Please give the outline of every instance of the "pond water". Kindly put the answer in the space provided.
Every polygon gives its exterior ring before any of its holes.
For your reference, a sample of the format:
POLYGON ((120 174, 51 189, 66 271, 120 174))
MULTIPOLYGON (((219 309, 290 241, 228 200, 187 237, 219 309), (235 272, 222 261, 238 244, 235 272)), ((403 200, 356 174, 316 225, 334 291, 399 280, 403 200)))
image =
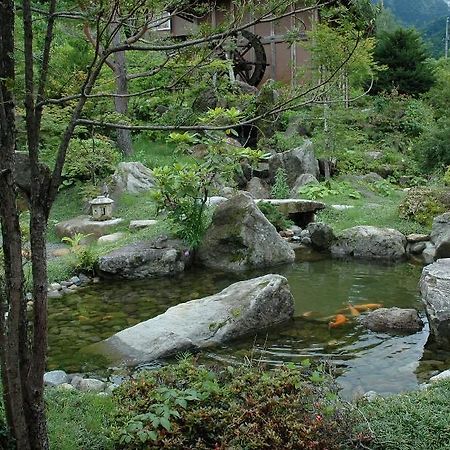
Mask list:
POLYGON ((366 331, 354 319, 340 328, 329 329, 328 322, 338 313, 344 311, 349 302, 353 304, 380 303, 387 307, 414 307, 420 311, 422 317, 426 322, 417 287, 421 268, 410 264, 385 265, 325 259, 317 255, 310 255, 302 262, 274 268, 270 271, 233 275, 196 269, 174 278, 152 279, 143 281, 108 282, 92 286, 49 303, 49 369, 62 368, 69 372, 105 372, 106 366, 99 358, 91 359, 81 350, 88 345, 108 337, 118 331, 164 312, 168 307, 190 299, 199 298, 218 292, 233 282, 271 272, 282 274, 288 278, 295 301, 295 319, 282 326, 207 352, 202 356, 205 360, 239 364, 249 357, 271 365, 287 362, 298 362, 306 358, 329 360, 334 365, 343 396, 348 398, 372 390, 385 394, 414 389, 436 372, 450 368, 450 354, 434 350, 427 344, 428 326, 421 332, 408 336, 394 336, 366 331))

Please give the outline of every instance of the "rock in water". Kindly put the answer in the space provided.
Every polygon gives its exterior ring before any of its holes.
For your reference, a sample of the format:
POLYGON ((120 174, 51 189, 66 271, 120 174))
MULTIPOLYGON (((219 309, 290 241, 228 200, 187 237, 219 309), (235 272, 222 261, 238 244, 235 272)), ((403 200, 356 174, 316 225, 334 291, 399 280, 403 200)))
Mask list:
POLYGON ((270 223, 259 209, 249 194, 241 193, 219 205, 214 212, 212 223, 207 232, 198 251, 198 259, 204 266, 229 271, 237 271, 262 267, 268 267, 276 264, 294 262, 295 254, 286 241, 279 235, 274 226, 270 223))
POLYGON ((419 317, 417 311, 414 309, 404 309, 395 307, 393 308, 380 308, 371 312, 366 315, 361 317, 361 321, 364 326, 373 331, 382 332, 414 333, 420 331, 423 327, 423 322, 419 317))
POLYGON ((86 351, 104 354, 115 362, 124 361, 130 364, 149 361, 169 356, 184 351, 214 346, 233 339, 238 338, 286 321, 292 317, 294 312, 294 302, 286 278, 275 274, 271 274, 233 284, 217 294, 180 304, 170 308, 163 314, 124 330, 101 342, 91 345, 86 351))
POLYGON ((333 230, 330 226, 324 223, 320 222, 311 222, 307 227, 311 241, 312 246, 319 250, 329 250, 331 245, 335 238, 333 230))
POLYGON ((151 241, 143 241, 133 243, 112 251, 105 255, 100 257, 98 261, 98 271, 99 275, 105 278, 138 279, 160 276, 174 275, 183 271, 189 263, 191 258, 191 253, 181 241, 177 240, 170 240, 162 236, 151 241))
POLYGON ((386 228, 379 228, 371 226, 356 226, 343 231, 336 239, 331 247, 331 253, 337 257, 352 257, 364 259, 381 259, 394 261, 404 259, 406 255, 406 239, 404 235, 397 230, 386 228))
POLYGON ((432 228, 431 237, 431 241, 435 246, 436 250, 435 259, 446 258, 450 258, 450 212, 438 216, 434 218, 432 228))
POLYGON ((434 263, 425 267, 422 272, 420 283, 420 288, 430 326, 430 330, 438 344, 446 346, 450 345, 450 258, 441 259, 434 263))

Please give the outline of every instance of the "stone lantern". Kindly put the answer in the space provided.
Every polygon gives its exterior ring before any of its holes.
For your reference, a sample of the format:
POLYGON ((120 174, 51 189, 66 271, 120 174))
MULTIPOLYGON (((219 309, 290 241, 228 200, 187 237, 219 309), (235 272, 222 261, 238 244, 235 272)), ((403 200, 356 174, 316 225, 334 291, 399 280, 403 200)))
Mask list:
POLYGON ((101 195, 90 201, 89 203, 91 207, 91 213, 93 220, 98 221, 104 221, 112 219, 112 214, 114 201, 106 196, 101 195))

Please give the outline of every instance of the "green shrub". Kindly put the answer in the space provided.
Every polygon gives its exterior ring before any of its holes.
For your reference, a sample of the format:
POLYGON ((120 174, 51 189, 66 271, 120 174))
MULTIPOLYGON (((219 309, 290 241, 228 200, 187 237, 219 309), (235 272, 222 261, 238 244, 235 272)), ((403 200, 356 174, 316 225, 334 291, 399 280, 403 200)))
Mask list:
POLYGON ((295 224, 290 220, 275 207, 275 206, 268 202, 259 202, 258 207, 265 216, 269 221, 279 231, 284 230, 295 224))
POLYGON ((283 366, 267 372, 259 367, 231 367, 218 371, 195 365, 189 358, 177 365, 142 374, 136 379, 123 384, 114 392, 119 408, 115 438, 121 449, 194 449, 198 450, 218 448, 235 449, 337 449, 352 438, 353 419, 348 409, 338 398, 335 386, 322 367, 313 368, 308 360, 301 367, 283 366))
POLYGON ((432 127, 423 134, 415 146, 415 152, 417 157, 420 162, 423 169, 427 171, 437 169, 442 169, 450 165, 450 117, 445 117, 438 121, 434 127, 432 127))
POLYGON ((271 196, 276 199, 285 199, 290 197, 290 191, 289 186, 287 180, 287 176, 286 172, 283 168, 279 168, 276 172, 275 177, 275 181, 273 186, 271 190, 271 196))
POLYGON ((446 171, 443 177, 443 181, 445 185, 446 186, 450 186, 450 166, 448 166, 446 171))
POLYGON ((446 211, 450 206, 450 192, 447 190, 422 187, 411 188, 399 206, 399 216, 404 219, 413 220, 423 225, 431 226, 434 217, 446 211))
POLYGON ((78 139, 73 139, 70 144, 63 172, 65 180, 65 184, 71 184, 76 180, 88 180, 95 183, 99 178, 103 178, 114 172, 116 166, 120 159, 120 154, 111 141, 103 137, 98 136, 90 140, 78 139))

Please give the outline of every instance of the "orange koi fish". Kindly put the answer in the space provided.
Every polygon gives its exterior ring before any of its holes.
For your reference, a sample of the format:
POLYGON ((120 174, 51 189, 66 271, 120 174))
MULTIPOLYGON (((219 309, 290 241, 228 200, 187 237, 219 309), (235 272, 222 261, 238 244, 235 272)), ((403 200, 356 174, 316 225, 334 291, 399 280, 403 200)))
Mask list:
POLYGON ((365 311, 378 309, 383 307, 383 305, 378 303, 367 303, 369 304, 365 304, 353 305, 353 307, 359 312, 363 312, 365 311))
POLYGON ((352 316, 358 316, 360 313, 356 307, 355 307, 351 304, 349 304, 348 306, 348 310, 349 309, 352 316))
POLYGON ((348 320, 346 316, 342 314, 337 314, 334 321, 329 322, 328 326, 330 327, 328 328, 336 328, 343 325, 348 322, 348 320))

